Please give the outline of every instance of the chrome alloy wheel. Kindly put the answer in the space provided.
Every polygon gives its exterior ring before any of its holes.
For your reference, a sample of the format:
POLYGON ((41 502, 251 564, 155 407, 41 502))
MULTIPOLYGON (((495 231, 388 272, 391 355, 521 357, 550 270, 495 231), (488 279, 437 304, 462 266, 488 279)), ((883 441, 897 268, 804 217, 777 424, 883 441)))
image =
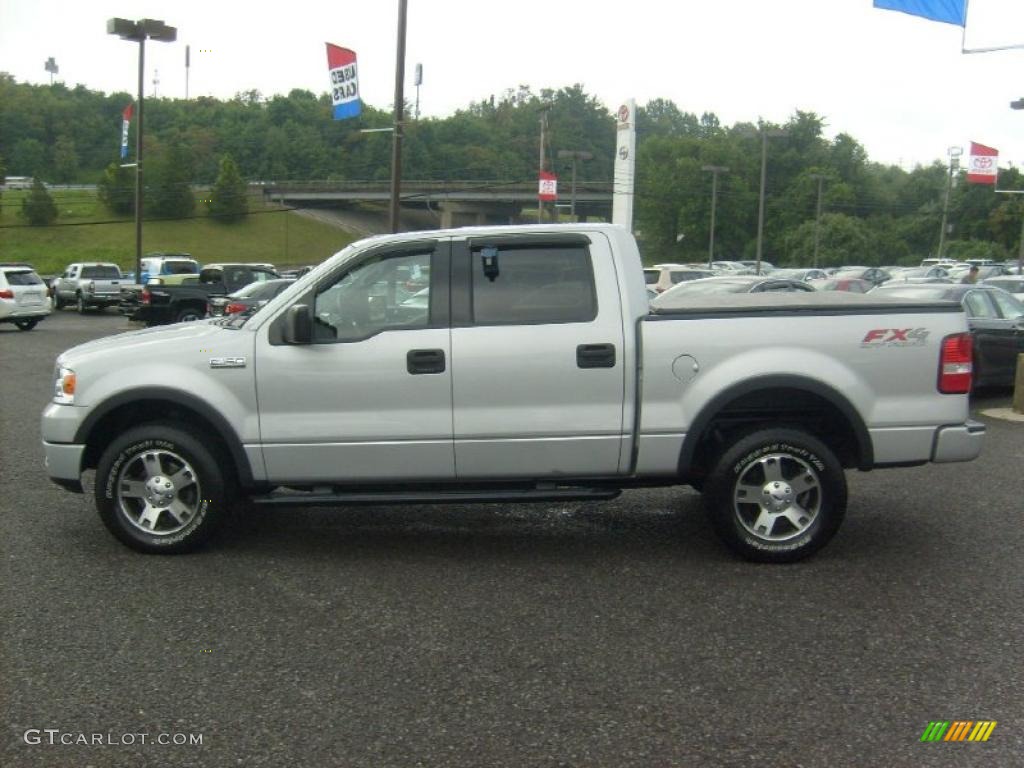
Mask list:
POLYGON ((117 504, 122 515, 135 527, 151 535, 168 536, 180 532, 189 525, 198 511, 202 500, 201 491, 195 471, 182 457, 171 451, 162 449, 145 451, 128 460, 117 475, 117 504))
POLYGON ((736 518, 745 530, 763 541, 782 542, 798 537, 813 524, 821 508, 823 495, 820 478, 810 464, 788 453, 773 453, 762 456, 745 468, 736 481, 733 501, 736 518))

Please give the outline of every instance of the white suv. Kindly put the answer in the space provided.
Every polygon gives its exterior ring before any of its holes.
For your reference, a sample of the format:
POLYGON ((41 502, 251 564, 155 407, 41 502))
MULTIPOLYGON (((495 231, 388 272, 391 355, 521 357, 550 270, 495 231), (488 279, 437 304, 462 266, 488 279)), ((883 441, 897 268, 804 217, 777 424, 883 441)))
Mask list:
POLYGON ((49 315, 51 310, 47 287, 31 266, 23 263, 0 263, 0 323, 14 323, 18 329, 25 331, 31 330, 42 319, 49 315))

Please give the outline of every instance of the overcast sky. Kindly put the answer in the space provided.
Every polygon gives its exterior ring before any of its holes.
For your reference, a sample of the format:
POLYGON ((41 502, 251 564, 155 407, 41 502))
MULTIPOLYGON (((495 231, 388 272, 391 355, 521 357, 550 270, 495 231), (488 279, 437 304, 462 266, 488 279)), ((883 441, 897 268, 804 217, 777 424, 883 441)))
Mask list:
MULTIPOLYGON (((871 160, 910 167, 945 157, 948 147, 974 140, 1000 149, 1000 165, 1024 165, 1024 111, 1010 111, 1009 101, 1024 96, 1024 50, 962 55, 962 28, 871 7, 872 0, 635 0, 619 3, 591 0, 520 0, 514 4, 474 0, 409 0, 406 93, 411 101, 413 65, 423 63, 422 114, 442 117, 473 102, 525 83, 536 89, 580 83, 612 111, 623 98, 669 98, 686 112, 715 112, 724 124, 763 119, 782 123, 798 108, 824 116, 829 137, 845 131, 864 144, 871 160)), ((252 88, 268 95, 302 87, 319 94, 328 90, 325 41, 357 51, 363 101, 385 109, 393 98, 397 0, 299 1, 261 4, 214 0, 0 0, 0 68, 21 82, 48 83, 44 60, 56 57, 62 82, 107 92, 136 90, 137 46, 105 34, 107 18, 159 18, 178 29, 178 42, 147 44, 146 91, 151 96, 155 71, 159 72, 158 96, 185 97, 185 44, 191 45, 190 94, 226 98, 252 88)), ((1024 44, 1023 0, 970 0, 966 34, 967 48, 1024 44)))

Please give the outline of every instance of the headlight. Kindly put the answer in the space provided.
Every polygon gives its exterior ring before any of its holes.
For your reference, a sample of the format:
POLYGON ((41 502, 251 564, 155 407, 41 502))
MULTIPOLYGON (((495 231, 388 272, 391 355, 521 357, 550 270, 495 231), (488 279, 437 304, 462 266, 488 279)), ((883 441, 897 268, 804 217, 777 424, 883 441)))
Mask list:
POLYGON ((55 375, 54 392, 54 402, 60 404, 73 404, 74 400, 76 385, 76 375, 74 371, 63 366, 59 366, 55 375))

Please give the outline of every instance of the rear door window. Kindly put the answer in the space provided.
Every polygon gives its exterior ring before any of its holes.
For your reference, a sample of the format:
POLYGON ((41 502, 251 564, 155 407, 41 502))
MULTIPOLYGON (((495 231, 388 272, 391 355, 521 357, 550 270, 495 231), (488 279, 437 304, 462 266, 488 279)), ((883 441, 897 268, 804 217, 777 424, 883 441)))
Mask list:
POLYGON ((476 325, 517 325, 590 322, 597 317, 597 302, 593 271, 590 255, 586 246, 474 247, 472 253, 472 312, 476 325))

